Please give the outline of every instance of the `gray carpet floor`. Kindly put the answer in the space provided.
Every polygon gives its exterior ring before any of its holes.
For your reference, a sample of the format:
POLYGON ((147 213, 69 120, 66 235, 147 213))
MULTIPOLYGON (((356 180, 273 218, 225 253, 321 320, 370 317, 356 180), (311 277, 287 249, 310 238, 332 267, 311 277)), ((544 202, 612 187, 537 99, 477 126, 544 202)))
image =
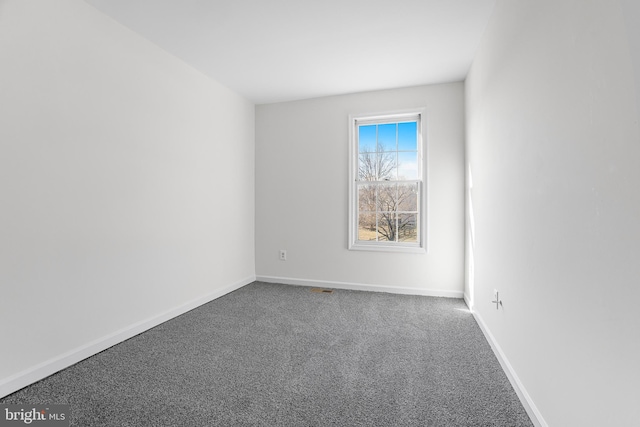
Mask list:
POLYGON ((2 399, 0 403, 70 404, 74 426, 438 426, 533 426, 478 326, 462 300, 341 290, 328 294, 311 292, 310 288, 255 282, 128 340, 2 399))

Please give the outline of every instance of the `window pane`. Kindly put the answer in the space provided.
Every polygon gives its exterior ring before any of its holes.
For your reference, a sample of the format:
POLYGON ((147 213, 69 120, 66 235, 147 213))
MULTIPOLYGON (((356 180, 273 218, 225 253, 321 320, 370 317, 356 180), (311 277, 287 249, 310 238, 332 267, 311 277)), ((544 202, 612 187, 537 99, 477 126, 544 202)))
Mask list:
POLYGON ((392 123, 390 124, 386 124, 378 125, 378 149, 386 151, 394 151, 397 149, 396 140, 396 133, 397 123, 392 123))
POLYGON ((359 152, 376 152, 376 125, 367 125, 363 126, 358 126, 358 148, 359 152))
POLYGON ((376 212, 376 185, 363 185, 358 187, 358 207, 360 212, 376 212))
POLYGON ((381 151, 377 153, 377 160, 376 164, 378 180, 382 181, 395 180, 397 176, 397 152, 393 151, 381 151))
POLYGON ((394 184, 382 184, 378 185, 377 198, 377 210, 384 212, 395 212, 397 209, 397 186, 394 184))
POLYGON ((397 241, 396 235, 397 229, 396 214, 391 212, 387 212, 383 213, 378 213, 378 241, 397 241))
POLYGON ((417 122, 408 122, 404 123, 398 123, 398 151, 417 151, 417 122))
POLYGON ((398 179, 403 180, 413 180, 418 178, 418 157, 417 152, 398 152, 398 163, 397 167, 398 171, 398 179))
POLYGON ((405 242, 417 242, 417 214, 398 214, 398 241, 405 242))
POLYGON ((418 212, 418 186, 417 182, 412 184, 398 184, 398 195, 397 197, 398 201, 398 211, 405 211, 418 212))
POLYGON ((351 140, 351 153, 350 162, 355 160, 356 172, 352 179, 351 190, 357 199, 350 202, 356 204, 349 228, 351 233, 355 233, 355 241, 361 243, 354 246, 352 241, 349 245, 350 249, 372 249, 379 241, 383 247, 397 249, 401 252, 409 246, 420 245, 423 228, 421 220, 423 182, 422 169, 420 127, 421 113, 368 117, 363 116, 355 119, 355 128, 351 135, 355 141, 351 140))
POLYGON ((377 233, 376 232, 376 215, 372 213, 365 213, 367 214, 360 213, 358 220, 358 240, 367 241, 376 240, 377 233))
POLYGON ((377 153, 360 153, 358 161, 358 181, 373 181, 377 180, 377 153))

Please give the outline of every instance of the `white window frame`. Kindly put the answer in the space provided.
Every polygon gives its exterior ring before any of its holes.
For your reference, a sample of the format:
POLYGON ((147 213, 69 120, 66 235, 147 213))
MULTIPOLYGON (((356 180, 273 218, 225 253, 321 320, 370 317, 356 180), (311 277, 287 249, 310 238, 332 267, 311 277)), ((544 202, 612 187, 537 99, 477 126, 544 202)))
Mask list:
POLYGON ((427 215, 426 211, 427 199, 426 160, 427 156, 425 108, 414 109, 372 114, 355 114, 349 116, 349 228, 348 249, 353 250, 389 252, 427 253, 427 215), (358 241, 358 219, 359 215, 358 196, 358 167, 359 157, 358 124, 371 124, 394 123, 417 118, 418 126, 418 179, 413 181, 418 181, 419 185, 418 218, 418 242, 358 241))

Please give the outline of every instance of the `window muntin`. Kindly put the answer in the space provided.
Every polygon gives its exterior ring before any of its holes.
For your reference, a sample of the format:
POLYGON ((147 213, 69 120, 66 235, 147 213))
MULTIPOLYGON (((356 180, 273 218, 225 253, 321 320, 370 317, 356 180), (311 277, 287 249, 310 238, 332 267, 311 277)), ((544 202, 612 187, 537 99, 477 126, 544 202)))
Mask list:
POLYGON ((349 249, 392 250, 424 250, 424 223, 422 161, 422 112, 411 113, 369 117, 352 117, 351 149, 352 157, 351 217, 349 249))

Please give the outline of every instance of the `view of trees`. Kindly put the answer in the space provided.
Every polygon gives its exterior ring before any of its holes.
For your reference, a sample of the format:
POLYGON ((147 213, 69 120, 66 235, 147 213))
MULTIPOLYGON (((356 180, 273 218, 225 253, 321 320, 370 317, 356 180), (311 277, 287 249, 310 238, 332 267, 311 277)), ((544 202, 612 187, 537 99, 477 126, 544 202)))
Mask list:
POLYGON ((396 174, 401 167, 396 150, 386 150, 382 144, 377 144, 375 151, 363 151, 359 153, 358 172, 358 205, 359 209, 358 228, 358 240, 369 240, 417 242, 418 183, 413 183, 396 182, 405 178, 396 174))

